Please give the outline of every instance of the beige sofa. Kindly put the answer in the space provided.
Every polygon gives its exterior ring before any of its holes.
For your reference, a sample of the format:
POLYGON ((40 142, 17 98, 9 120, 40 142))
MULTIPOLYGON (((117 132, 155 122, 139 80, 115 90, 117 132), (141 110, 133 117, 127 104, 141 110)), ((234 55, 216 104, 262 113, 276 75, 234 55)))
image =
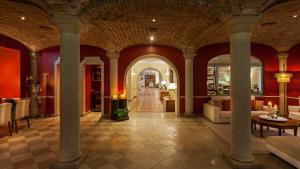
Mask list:
MULTIPOLYGON (((216 123, 230 123, 231 117, 231 111, 221 111, 219 107, 213 105, 212 99, 213 100, 223 100, 230 99, 230 96, 211 96, 211 101, 208 102, 210 103, 204 103, 203 107, 204 109, 203 115, 208 119, 213 122, 216 123)), ((251 111, 251 116, 259 115, 264 114, 268 114, 267 110, 266 112, 267 107, 265 105, 264 107, 264 111, 251 111)), ((251 96, 252 101, 254 99, 256 98, 253 96, 251 96)))
POLYGON ((293 119, 300 120, 300 106, 288 106, 289 117, 293 119))
POLYGON ((266 139, 266 147, 269 151, 297 168, 300 168, 300 146, 299 148, 300 142, 300 137, 290 136, 271 136, 266 139))

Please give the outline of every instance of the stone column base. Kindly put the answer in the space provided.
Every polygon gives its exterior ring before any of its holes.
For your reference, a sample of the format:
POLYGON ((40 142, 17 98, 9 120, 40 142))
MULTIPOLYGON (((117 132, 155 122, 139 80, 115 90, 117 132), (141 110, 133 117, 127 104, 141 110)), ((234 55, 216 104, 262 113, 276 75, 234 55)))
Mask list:
POLYGON ((77 160, 70 162, 63 162, 57 161, 54 163, 50 164, 49 169, 79 169, 80 165, 82 164, 87 155, 87 153, 83 153, 77 160))
POLYGON ((231 157, 231 156, 226 153, 224 153, 224 156, 225 158, 231 166, 235 169, 262 169, 262 165, 255 160, 252 162, 241 162, 236 160, 232 158, 231 157))

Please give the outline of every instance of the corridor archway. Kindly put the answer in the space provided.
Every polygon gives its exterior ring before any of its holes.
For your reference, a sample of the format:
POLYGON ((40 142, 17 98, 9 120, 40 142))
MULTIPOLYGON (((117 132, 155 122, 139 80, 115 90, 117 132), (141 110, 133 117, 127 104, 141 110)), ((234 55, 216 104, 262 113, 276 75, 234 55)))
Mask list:
MULTIPOLYGON (((138 57, 129 63, 126 69, 124 76, 124 89, 129 101, 129 108, 137 102, 142 100, 145 98, 138 98, 146 95, 152 97, 152 98, 147 97, 145 103, 140 103, 139 102, 140 106, 152 104, 152 106, 161 104, 162 108, 160 112, 172 112, 172 110, 168 104, 174 104, 174 112, 179 116, 179 105, 180 84, 179 75, 177 70, 171 61, 162 56, 155 54, 148 54, 138 57), (139 84, 139 82, 146 82, 144 71, 149 70, 153 72, 157 72, 157 78, 153 84, 139 84), (161 97, 162 92, 165 95, 161 97), (164 100, 164 96, 168 96, 164 100)), ((139 108, 141 109, 135 109, 132 111, 147 111, 148 109, 139 108)), ((158 111, 158 109, 150 109, 153 111, 158 111)))

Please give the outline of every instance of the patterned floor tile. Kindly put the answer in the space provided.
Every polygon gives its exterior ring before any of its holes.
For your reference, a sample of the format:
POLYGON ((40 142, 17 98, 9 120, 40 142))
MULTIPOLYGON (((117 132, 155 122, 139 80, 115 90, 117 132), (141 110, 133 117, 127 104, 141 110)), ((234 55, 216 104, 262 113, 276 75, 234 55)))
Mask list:
MULTIPOLYGON (((81 118, 81 150, 88 154, 79 169, 197 169, 201 168, 210 169, 227 169, 231 168, 223 157, 223 154, 229 151, 230 146, 205 125, 198 119, 177 118, 174 113, 139 113, 130 113, 130 120, 122 122, 112 122, 109 120, 103 120, 99 121, 99 113, 91 113, 86 116, 81 118)), ((56 161, 59 154, 59 117, 32 119, 30 129, 26 129, 26 123, 22 122, 18 123, 22 126, 18 134, 13 133, 13 136, 7 136, 0 138, 0 169, 48 169, 50 164, 56 161)), ((267 154, 255 157, 263 164, 264 168, 281 169, 289 169, 294 168, 274 155, 267 154)), ((0 133, 6 133, 4 130, 0 133)))

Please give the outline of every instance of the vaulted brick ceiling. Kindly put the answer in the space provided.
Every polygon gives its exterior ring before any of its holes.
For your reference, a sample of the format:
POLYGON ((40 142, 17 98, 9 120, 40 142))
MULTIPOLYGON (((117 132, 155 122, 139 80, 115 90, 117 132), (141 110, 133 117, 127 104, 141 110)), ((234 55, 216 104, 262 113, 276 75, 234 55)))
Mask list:
POLYGON ((240 15, 256 15, 262 13, 264 17, 261 21, 254 26, 252 33, 252 41, 270 45, 280 50, 286 50, 300 41, 300 4, 299 0, 117 0, 6 0, 0 3, 0 33, 18 40, 33 50, 38 50, 55 45, 59 45, 59 32, 57 28, 48 22, 48 17, 55 14, 65 14, 78 15, 85 25, 81 34, 81 43, 100 47, 105 49, 112 48, 119 51, 129 46, 141 44, 150 44, 149 38, 152 34, 155 38, 154 44, 166 45, 176 47, 182 50, 190 47, 197 48, 209 44, 221 42, 228 42, 229 38, 229 31, 225 24, 231 16, 240 15), (27 20, 21 20, 20 16, 25 16, 27 20), (292 16, 297 14, 299 15, 296 19, 292 16), (157 22, 151 22, 154 17, 157 22))

